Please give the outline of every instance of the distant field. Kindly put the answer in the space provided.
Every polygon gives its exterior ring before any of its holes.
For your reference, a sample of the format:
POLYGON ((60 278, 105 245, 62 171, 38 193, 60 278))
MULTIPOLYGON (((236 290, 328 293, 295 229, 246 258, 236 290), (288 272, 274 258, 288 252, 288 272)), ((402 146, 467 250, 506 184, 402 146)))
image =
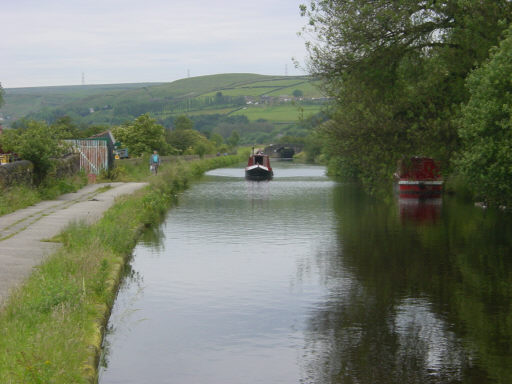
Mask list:
MULTIPOLYGON (((254 106, 245 108, 232 113, 232 115, 245 115, 251 121, 255 121, 259 119, 264 119, 273 122, 295 122, 299 120, 301 116, 301 112, 298 105, 281 105, 277 106, 254 106)), ((322 107, 323 106, 309 105, 307 106, 303 106, 302 117, 306 118, 315 114, 321 111, 322 107)))
POLYGON ((253 86, 261 86, 282 87, 287 87, 304 83, 310 80, 303 78, 293 78, 291 79, 276 80, 268 81, 262 81, 249 84, 245 85, 250 87, 253 86))
POLYGON ((276 90, 272 87, 249 87, 245 86, 240 88, 228 89, 222 89, 217 91, 204 94, 199 97, 213 97, 218 93, 216 92, 221 92, 225 96, 231 96, 235 97, 240 96, 254 96, 252 97, 260 96, 267 93, 276 90))
POLYGON ((315 98, 325 97, 324 96, 318 87, 317 83, 313 82, 304 82, 297 86, 292 86, 275 90, 274 90, 266 95, 271 96, 275 96, 286 95, 290 96, 293 95, 293 91, 298 90, 302 91, 304 97, 315 98))

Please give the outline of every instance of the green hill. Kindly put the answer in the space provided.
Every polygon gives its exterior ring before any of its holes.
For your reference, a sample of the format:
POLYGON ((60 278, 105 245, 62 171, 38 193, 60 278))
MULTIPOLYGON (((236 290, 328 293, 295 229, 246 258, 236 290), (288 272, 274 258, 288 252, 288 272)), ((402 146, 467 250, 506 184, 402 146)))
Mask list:
POLYGON ((71 86, 32 87, 22 88, 9 88, 5 89, 5 105, 0 110, 0 114, 5 120, 8 126, 10 121, 14 121, 33 113, 37 113, 43 110, 50 110, 64 106, 71 102, 97 96, 104 95, 114 96, 127 90, 154 85, 161 83, 137 83, 135 84, 92 85, 71 86))
MULTIPOLYGON (((208 132, 215 131, 215 127, 224 124, 257 122, 266 124, 264 131, 275 136, 277 131, 294 126, 302 119, 320 112, 325 101, 314 79, 306 76, 270 76, 254 74, 220 74, 182 79, 169 83, 152 83, 51 87, 5 89, 5 99, 6 103, 0 111, 4 125, 8 126, 18 119, 24 117, 47 121, 51 123, 62 116, 70 116, 78 125, 116 125, 130 121, 147 112, 166 127, 171 127, 176 116, 186 114, 198 123, 198 129, 208 132)), ((232 129, 224 127, 216 131, 222 131, 224 136, 232 129)), ((254 140, 253 136, 246 140, 254 140)))

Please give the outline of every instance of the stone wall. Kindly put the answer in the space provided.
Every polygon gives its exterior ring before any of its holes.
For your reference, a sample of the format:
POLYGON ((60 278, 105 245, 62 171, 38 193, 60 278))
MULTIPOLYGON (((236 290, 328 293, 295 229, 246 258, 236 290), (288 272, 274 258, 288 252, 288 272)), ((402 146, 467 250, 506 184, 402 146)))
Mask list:
POLYGON ((55 178, 62 178, 73 175, 77 174, 80 170, 80 154, 70 154, 56 161, 55 174, 55 178))
MULTIPOLYGON (((0 166, 0 187, 7 187, 18 184, 31 185, 33 184, 33 163, 27 160, 22 160, 6 164, 0 166)), ((49 177, 62 178, 76 174, 80 171, 80 154, 70 154, 56 161, 55 168, 50 174, 49 177)))
POLYGON ((0 186, 5 187, 17 184, 32 185, 33 181, 33 170, 34 166, 30 161, 22 160, 11 163, 0 165, 0 186))

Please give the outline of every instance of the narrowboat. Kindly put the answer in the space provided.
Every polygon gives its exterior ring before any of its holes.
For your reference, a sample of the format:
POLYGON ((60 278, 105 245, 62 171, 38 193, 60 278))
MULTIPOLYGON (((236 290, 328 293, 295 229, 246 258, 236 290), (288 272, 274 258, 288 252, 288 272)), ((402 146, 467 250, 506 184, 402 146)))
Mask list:
POLYGON ((270 164, 269 156, 264 154, 261 150, 256 153, 253 152, 249 157, 248 163, 245 169, 245 175, 246 179, 251 180, 270 180, 273 176, 273 172, 272 168, 270 164))
POLYGON ((394 176, 398 183, 398 189, 400 198, 435 198, 441 196, 443 188, 443 181, 441 177, 439 162, 431 158, 423 157, 414 157, 407 159, 403 159, 398 162, 398 169, 394 176))

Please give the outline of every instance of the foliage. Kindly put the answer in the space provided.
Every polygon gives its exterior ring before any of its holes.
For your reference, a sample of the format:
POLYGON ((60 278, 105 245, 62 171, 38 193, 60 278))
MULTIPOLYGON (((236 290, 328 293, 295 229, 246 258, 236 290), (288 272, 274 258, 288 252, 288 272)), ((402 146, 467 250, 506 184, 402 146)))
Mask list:
POLYGON ((224 138, 219 134, 218 133, 214 133, 210 136, 210 140, 214 143, 216 147, 220 147, 223 143, 224 142, 224 138))
POLYGON ((459 132, 462 140, 463 146, 458 164, 461 171, 478 197, 492 204, 512 205, 512 81, 512 26, 498 48, 494 49, 490 60, 470 75, 467 82, 471 96, 469 101, 462 110, 461 125, 459 132))
POLYGON ((0 195, 0 216, 36 204, 42 200, 53 199, 65 193, 73 192, 87 184, 87 178, 81 173, 73 176, 60 179, 53 179, 49 176, 36 187, 21 185, 17 185, 2 189, 0 195))
POLYGON ((174 122, 174 126, 176 130, 182 130, 193 129, 194 125, 193 121, 187 116, 185 115, 181 115, 176 118, 174 122))
POLYGON ((496 43, 501 32, 512 16, 512 2, 501 0, 491 2, 446 0, 442 1, 382 0, 370 2, 363 0, 344 1, 320 0, 301 6, 302 14, 310 21, 304 31, 313 34, 318 40, 307 44, 310 56, 309 69, 311 73, 322 79, 325 91, 336 100, 330 124, 323 124, 321 129, 328 137, 326 150, 338 173, 355 178, 371 190, 381 185, 389 185, 396 161, 399 157, 416 155, 431 156, 441 161, 447 171, 454 152, 458 149, 459 141, 454 118, 468 95, 464 87, 464 79, 476 63, 480 63, 487 57, 489 48, 496 43))
POLYGON ((207 139, 204 135, 197 131, 192 129, 182 129, 178 130, 175 130, 167 134, 167 139, 169 144, 174 148, 181 154, 202 154, 209 153, 213 152, 214 148, 214 144, 207 139))
POLYGON ((53 160, 60 157, 70 150, 60 140, 69 136, 69 132, 63 126, 57 125, 49 126, 43 122, 33 121, 28 121, 25 127, 21 129, 5 131, 1 138, 1 145, 4 151, 17 153, 20 158, 31 161, 34 165, 34 174, 36 183, 42 182, 46 175, 53 166, 53 160))
MULTIPOLYGON (((167 129, 175 128, 177 118, 185 115, 193 121, 195 128, 207 137, 215 130, 227 140, 234 128, 239 131, 241 143, 251 144, 255 143, 274 142, 276 137, 282 134, 292 134, 283 130, 300 130, 299 109, 292 102, 294 90, 302 92, 301 106, 304 118, 320 111, 325 100, 322 93, 316 85, 318 81, 306 76, 269 76, 249 74, 223 74, 185 79, 166 84, 97 85, 93 86, 10 89, 6 97, 7 104, 1 111, 9 118, 4 125, 15 127, 21 116, 26 116, 53 124, 63 117, 69 117, 77 129, 74 137, 87 137, 99 132, 88 127, 131 124, 138 115, 148 113, 167 129), (244 127, 229 127, 236 122, 244 123, 244 127), (267 120, 265 124, 258 123, 259 118, 267 120)), ((295 135, 307 136, 307 132, 303 132, 295 135)), ((103 131, 109 128, 99 129, 103 131)))
POLYGON ((240 140, 240 136, 238 132, 239 131, 233 131, 230 136, 227 140, 227 144, 229 145, 233 148, 237 146, 240 140))
POLYGON ((155 150, 157 150, 164 154, 168 151, 168 147, 165 141, 165 134, 163 126, 157 123, 155 119, 150 117, 149 114, 144 114, 135 119, 132 123, 113 128, 114 137, 118 140, 122 142, 124 146, 128 148, 132 156, 139 156, 145 153, 151 153, 155 150))

